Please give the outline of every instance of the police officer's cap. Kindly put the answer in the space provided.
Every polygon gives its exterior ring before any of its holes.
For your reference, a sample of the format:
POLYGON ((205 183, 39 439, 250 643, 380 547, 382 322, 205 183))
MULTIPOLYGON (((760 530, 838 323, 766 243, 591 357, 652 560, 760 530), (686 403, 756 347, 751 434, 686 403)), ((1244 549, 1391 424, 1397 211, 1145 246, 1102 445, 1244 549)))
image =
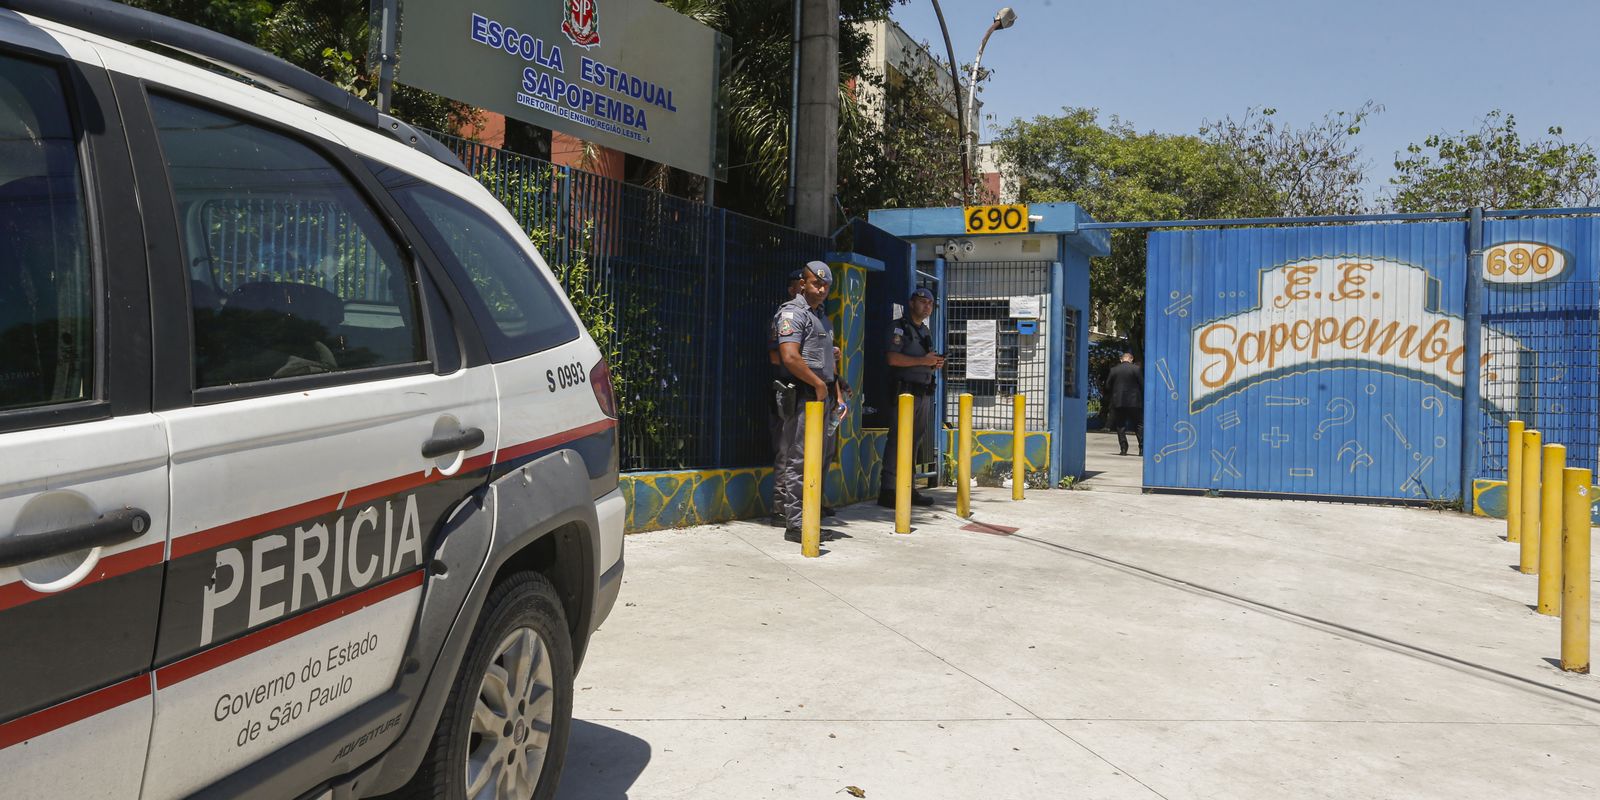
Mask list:
POLYGON ((787 280, 790 282, 801 280, 804 278, 804 268, 798 268, 788 273, 787 280))
POLYGON ((910 295, 911 298, 925 298, 931 301, 935 301, 936 299, 930 289, 926 287, 918 287, 910 295))
POLYGON ((833 279, 830 267, 826 263, 819 261, 811 261, 806 264, 805 268, 812 272, 825 284, 831 285, 833 279))

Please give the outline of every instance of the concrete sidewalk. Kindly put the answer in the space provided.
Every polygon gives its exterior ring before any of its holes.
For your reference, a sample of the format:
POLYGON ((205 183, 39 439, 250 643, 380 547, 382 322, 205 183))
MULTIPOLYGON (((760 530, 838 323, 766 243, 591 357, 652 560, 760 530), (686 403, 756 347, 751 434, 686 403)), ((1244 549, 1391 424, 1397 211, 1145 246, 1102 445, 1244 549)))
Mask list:
POLYGON ((1130 455, 1121 457, 1115 433, 1106 431, 1089 431, 1086 438, 1086 468, 1083 485, 1096 491, 1132 494, 1141 494, 1143 483, 1143 458, 1137 455, 1138 447, 1132 434, 1128 435, 1130 455))
POLYGON ((1002 489, 978 491, 977 519, 1021 528, 1010 536, 964 531, 948 507, 917 516, 913 535, 893 535, 890 511, 867 505, 845 509, 822 559, 806 559, 773 528, 742 523, 629 536, 627 579, 618 607, 594 641, 579 687, 575 728, 560 798, 831 798, 856 785, 870 798, 1594 797, 1600 794, 1600 676, 1568 676, 1545 660, 1558 655, 1558 620, 1533 614, 1534 578, 1515 573, 1516 547, 1500 540, 1503 523, 1407 509, 1082 491, 1038 491, 1016 505, 1002 489))

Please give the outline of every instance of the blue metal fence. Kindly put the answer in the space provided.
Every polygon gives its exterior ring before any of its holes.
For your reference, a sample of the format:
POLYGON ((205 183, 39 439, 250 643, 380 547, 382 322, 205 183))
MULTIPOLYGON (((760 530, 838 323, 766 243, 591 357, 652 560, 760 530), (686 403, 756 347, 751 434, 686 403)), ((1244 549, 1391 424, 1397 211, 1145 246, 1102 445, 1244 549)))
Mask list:
POLYGON ((1600 218, 1550 218, 1492 219, 1484 223, 1483 290, 1483 397, 1486 416, 1479 448, 1477 477, 1504 478, 1506 470, 1506 420, 1521 418, 1529 429, 1541 431, 1544 443, 1565 445, 1568 466, 1595 469, 1600 458, 1600 218))
POLYGON ((330 291, 346 302, 394 303, 387 268, 361 228, 342 203, 328 201, 225 197, 209 199, 197 205, 201 230, 205 231, 204 257, 196 260, 194 278, 203 270, 205 282, 220 295, 227 295, 245 284, 263 279, 311 284, 330 291))
POLYGON ((766 416, 771 391, 766 349, 767 326, 783 294, 787 273, 827 252, 827 239, 674 196, 442 133, 433 134, 460 157, 468 171, 505 203, 546 258, 611 361, 621 409, 621 456, 623 470, 753 466, 771 462, 766 416))

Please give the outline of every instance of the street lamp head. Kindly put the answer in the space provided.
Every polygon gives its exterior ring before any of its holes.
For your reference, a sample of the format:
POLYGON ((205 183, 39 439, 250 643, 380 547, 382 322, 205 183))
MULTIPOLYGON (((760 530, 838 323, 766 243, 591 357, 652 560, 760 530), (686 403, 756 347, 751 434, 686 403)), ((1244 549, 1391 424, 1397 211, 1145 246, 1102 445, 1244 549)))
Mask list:
POLYGON ((1011 7, 1004 7, 996 13, 993 21, 995 26, 999 29, 1005 29, 1010 27, 1017 21, 1017 16, 1011 7))

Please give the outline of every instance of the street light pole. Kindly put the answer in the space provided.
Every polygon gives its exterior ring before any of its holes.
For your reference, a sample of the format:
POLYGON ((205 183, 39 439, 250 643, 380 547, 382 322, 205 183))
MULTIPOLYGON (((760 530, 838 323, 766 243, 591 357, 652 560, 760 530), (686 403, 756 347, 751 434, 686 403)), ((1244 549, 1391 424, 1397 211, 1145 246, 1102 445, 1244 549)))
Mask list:
POLYGON ((938 0, 931 0, 944 40, 955 99, 958 134, 961 145, 962 193, 961 201, 964 206, 969 202, 971 180, 968 155, 966 151, 967 139, 964 115, 961 106, 961 95, 958 70, 950 37, 938 0))
POLYGON ((380 74, 378 91, 379 111, 385 114, 391 113, 394 80, 395 55, 398 24, 398 0, 381 0, 378 56, 380 63, 380 74))
POLYGON ((981 123, 974 115, 976 90, 982 56, 990 37, 997 30, 1008 28, 1015 23, 1017 16, 1011 7, 1003 7, 997 13, 983 36, 971 69, 967 99, 963 115, 968 121, 966 130, 971 139, 965 148, 965 154, 970 160, 970 166, 964 169, 964 174, 968 175, 977 169, 977 148, 979 144, 981 123))

